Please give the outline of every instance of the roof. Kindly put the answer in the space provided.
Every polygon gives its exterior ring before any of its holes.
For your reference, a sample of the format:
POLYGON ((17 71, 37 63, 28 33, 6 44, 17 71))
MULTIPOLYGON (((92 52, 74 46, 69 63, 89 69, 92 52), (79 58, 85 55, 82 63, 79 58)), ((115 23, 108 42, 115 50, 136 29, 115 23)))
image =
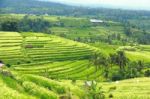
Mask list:
POLYGON ((2 63, 0 63, 0 68, 3 67, 4 64, 2 63))
POLYGON ((97 23, 102 23, 103 21, 102 20, 94 19, 90 19, 90 22, 97 23))

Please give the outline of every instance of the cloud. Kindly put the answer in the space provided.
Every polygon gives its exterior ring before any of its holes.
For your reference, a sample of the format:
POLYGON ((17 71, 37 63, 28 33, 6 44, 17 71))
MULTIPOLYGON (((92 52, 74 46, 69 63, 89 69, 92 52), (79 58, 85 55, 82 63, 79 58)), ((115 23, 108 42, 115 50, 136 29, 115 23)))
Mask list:
POLYGON ((150 10, 150 0, 45 0, 47 1, 62 2, 60 3, 75 4, 86 5, 90 6, 95 5, 104 5, 116 7, 121 8, 126 8, 141 9, 146 9, 150 10))

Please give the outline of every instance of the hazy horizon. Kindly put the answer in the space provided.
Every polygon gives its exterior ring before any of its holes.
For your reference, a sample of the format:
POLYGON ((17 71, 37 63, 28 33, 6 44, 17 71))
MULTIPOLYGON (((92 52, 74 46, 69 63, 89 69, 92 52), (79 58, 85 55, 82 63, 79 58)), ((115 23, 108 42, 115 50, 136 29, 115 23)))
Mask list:
POLYGON ((66 4, 75 5, 81 6, 96 7, 100 7, 115 8, 128 9, 135 10, 133 9, 138 10, 150 10, 150 6, 149 3, 150 5, 150 0, 39 0, 42 1, 49 1, 62 3, 66 4))

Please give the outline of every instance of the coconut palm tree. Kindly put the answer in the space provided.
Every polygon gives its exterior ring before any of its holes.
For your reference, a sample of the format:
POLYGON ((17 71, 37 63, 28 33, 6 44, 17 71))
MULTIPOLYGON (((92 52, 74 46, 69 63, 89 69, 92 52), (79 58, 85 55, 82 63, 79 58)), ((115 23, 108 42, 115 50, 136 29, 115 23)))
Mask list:
POLYGON ((107 59, 103 54, 99 53, 94 53, 91 58, 90 61, 90 63, 94 65, 96 69, 96 71, 101 67, 99 66, 103 66, 101 65, 106 66, 107 66, 107 59))
POLYGON ((110 54, 110 57, 111 63, 116 64, 119 66, 120 70, 124 70, 126 65, 128 62, 129 61, 124 52, 125 51, 116 51, 118 52, 114 54, 110 54))
POLYGON ((128 60, 124 52, 125 51, 119 51, 117 52, 118 56, 117 58, 118 60, 118 64, 120 67, 120 69, 124 70, 124 68, 126 65, 128 61, 128 60))

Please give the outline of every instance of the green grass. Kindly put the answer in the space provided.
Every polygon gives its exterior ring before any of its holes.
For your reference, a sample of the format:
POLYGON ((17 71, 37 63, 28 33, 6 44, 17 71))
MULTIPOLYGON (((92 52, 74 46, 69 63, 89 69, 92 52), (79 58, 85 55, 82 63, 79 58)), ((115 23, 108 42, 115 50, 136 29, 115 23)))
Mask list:
MULTIPOLYGON (((64 36, 66 38, 73 40, 78 40, 80 37, 80 40, 78 41, 83 42, 93 42, 90 40, 96 41, 107 40, 109 35, 120 34, 121 38, 126 37, 124 34, 124 31, 123 26, 119 25, 121 26, 114 26, 116 25, 111 26, 99 25, 101 26, 97 26, 83 27, 52 27, 50 28, 53 34, 57 35, 58 36, 64 36)), ((118 40, 112 40, 112 43, 116 44, 120 44, 120 41, 118 40)), ((71 23, 76 23, 74 22, 73 22, 71 23)))
POLYGON ((33 84, 35 83, 25 81, 24 83, 23 81, 23 86, 28 93, 37 97, 41 99, 58 99, 58 96, 54 93, 50 91, 49 90, 36 85, 37 84, 33 84))
POLYGON ((11 99, 20 99, 18 98, 25 99, 35 99, 35 97, 31 96, 24 92, 24 91, 23 87, 19 85, 16 81, 8 77, 6 77, 0 74, 0 89, 1 87, 0 94, 1 94, 0 97, 2 99, 9 99, 11 96, 11 99))
POLYGON ((95 43, 90 43, 89 45, 96 47, 103 50, 105 53, 109 55, 111 53, 115 53, 116 51, 119 47, 119 45, 111 45, 107 43, 97 42, 95 43))
POLYGON ((135 61, 140 60, 146 63, 150 63, 150 52, 144 51, 135 51, 137 52, 126 51, 127 56, 130 60, 135 61))
MULTIPOLYGON (((41 76, 31 75, 27 74, 27 75, 18 74, 14 74, 15 79, 5 75, 1 75, 0 73, 0 83, 1 91, 0 89, 1 99, 9 99, 10 96, 11 98, 12 99, 19 99, 17 98, 26 99, 50 99, 58 99, 58 97, 65 96, 69 97, 68 96, 70 92, 73 93, 72 98, 73 99, 82 99, 86 97, 85 95, 86 93, 84 87, 84 80, 78 80, 74 83, 71 82, 71 80, 52 80, 41 76)), ((104 92, 106 99, 108 99, 109 95, 112 94, 114 99, 149 99, 150 97, 149 93, 150 87, 149 88, 150 79, 148 78, 133 78, 135 79, 131 79, 113 82, 97 82, 97 88, 102 87, 102 89, 104 92)))
POLYGON ((145 63, 150 63, 150 46, 148 45, 137 45, 135 46, 122 46, 118 47, 117 51, 118 50, 124 50, 128 58, 132 61, 139 61, 139 60, 144 62, 145 63))
POLYGON ((122 81, 107 83, 108 82, 104 83, 99 83, 99 86, 102 86, 104 91, 106 92, 109 92, 109 94, 107 93, 109 95, 110 93, 113 94, 113 98, 116 99, 150 99, 150 91, 149 93, 150 87, 149 88, 150 79, 148 78, 137 78, 133 79, 125 80, 122 81), (114 90, 110 91, 110 87, 111 89, 112 87, 116 87, 116 90, 114 90))

